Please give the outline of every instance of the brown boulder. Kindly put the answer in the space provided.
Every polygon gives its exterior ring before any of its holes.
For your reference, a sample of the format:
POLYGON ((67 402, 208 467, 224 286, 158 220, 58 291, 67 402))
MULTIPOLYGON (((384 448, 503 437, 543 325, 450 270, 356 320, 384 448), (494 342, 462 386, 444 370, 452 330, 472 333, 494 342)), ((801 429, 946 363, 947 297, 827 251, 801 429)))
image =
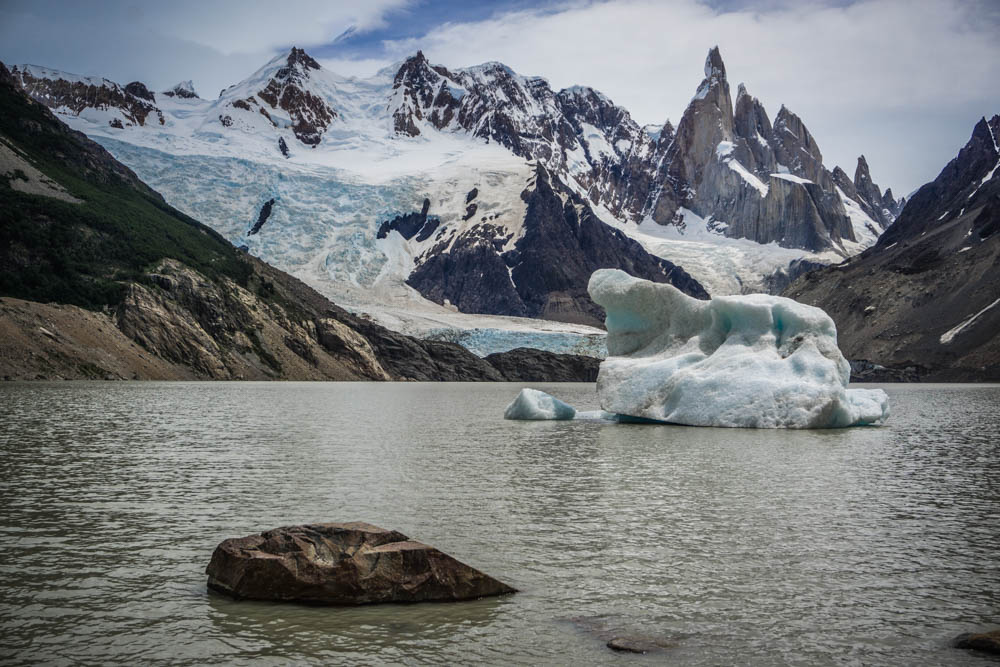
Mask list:
POLYGON ((970 633, 959 635, 953 642, 953 646, 956 648, 977 650, 988 653, 1000 655, 1000 628, 989 632, 976 634, 970 633))
POLYGON ((516 592, 513 588, 427 545, 411 540, 402 533, 359 522, 310 524, 277 528, 255 535, 225 540, 217 547, 207 568, 209 588, 240 598, 263 600, 304 602, 337 605, 351 605, 391 602, 456 601, 516 592))

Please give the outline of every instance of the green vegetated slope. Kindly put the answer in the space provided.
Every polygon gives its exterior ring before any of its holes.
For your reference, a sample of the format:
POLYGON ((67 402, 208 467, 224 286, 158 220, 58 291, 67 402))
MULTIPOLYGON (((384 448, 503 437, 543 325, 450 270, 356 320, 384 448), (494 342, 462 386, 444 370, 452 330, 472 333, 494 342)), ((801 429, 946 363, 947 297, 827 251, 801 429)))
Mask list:
POLYGON ((171 257, 211 278, 226 276, 244 286, 251 272, 234 247, 215 232, 173 208, 97 144, 59 122, 46 108, 20 93, 4 68, 0 80, 0 135, 8 146, 83 203, 78 203, 16 191, 11 182, 21 174, 0 178, 0 294, 44 302, 58 302, 92 308, 118 303, 124 295, 126 281, 137 280, 160 259, 171 257))

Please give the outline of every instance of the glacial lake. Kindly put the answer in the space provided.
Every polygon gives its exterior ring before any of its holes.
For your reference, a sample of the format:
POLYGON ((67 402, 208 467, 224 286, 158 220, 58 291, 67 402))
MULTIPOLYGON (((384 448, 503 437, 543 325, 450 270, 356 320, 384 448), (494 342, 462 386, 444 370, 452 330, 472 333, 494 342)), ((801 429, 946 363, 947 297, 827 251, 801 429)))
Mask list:
MULTIPOLYGON (((1000 391, 997 385, 880 385, 891 395, 892 417, 886 426, 833 431, 759 431, 587 422, 508 422, 501 415, 520 384, 174 383, 0 383, 0 662, 68 664, 506 664, 849 665, 988 664, 991 659, 948 647, 955 634, 1000 626, 1000 391), (331 608, 234 601, 206 591, 204 569, 222 539, 294 523, 354 520, 395 528, 521 589, 513 596, 463 603, 331 608), (614 654, 604 643, 613 635, 646 637, 674 645, 660 654, 614 654)), ((598 408, 593 384, 536 384, 581 409, 598 408)))

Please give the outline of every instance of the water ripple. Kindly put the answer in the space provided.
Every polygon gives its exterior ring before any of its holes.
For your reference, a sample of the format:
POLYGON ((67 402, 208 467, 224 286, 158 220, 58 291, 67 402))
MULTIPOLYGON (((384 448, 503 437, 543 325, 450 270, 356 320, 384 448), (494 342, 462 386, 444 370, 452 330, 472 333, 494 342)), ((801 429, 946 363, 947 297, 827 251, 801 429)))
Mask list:
MULTIPOLYGON (((278 383, 0 384, 0 663, 100 664, 489 663, 657 662, 665 656, 619 656, 603 647, 607 633, 641 635, 675 643, 667 655, 674 664, 838 665, 982 664, 982 659, 946 646, 957 633, 1000 624, 1000 561, 996 556, 996 528, 1000 507, 1000 387, 888 385, 894 416, 886 427, 826 432, 777 432, 571 422, 525 423, 500 420, 501 409, 520 387, 510 385, 278 383), (205 591, 204 566, 219 540, 278 525, 321 520, 365 520, 404 531, 521 588, 517 596, 468 603, 333 609, 231 601, 205 591)), ((584 409, 596 408, 592 384, 539 386, 584 409)))

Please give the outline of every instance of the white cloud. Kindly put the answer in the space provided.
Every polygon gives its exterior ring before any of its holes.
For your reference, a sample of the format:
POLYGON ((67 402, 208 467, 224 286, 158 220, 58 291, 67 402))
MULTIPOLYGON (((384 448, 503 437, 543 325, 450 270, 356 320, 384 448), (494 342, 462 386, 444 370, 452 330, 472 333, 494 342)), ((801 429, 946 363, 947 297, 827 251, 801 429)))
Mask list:
POLYGON ((362 32, 386 25, 386 13, 408 6, 412 0, 369 0, 352 3, 323 0, 301 0, 283 5, 269 2, 231 0, 208 2, 201 0, 173 0, 163 3, 134 5, 143 23, 167 35, 209 46, 224 54, 266 52, 294 44, 305 46, 325 44, 349 28, 362 32))
POLYGON ((368 0, 364 3, 331 2, 322 0, 302 0, 285 5, 242 0, 172 0, 168 2, 136 2, 132 0, 104 0, 96 10, 90 3, 60 2, 56 0, 4 0, 0 13, 0 59, 12 64, 31 62, 83 75, 97 75, 123 82, 140 79, 158 90, 184 79, 193 79, 201 95, 212 98, 224 87, 240 81, 269 60, 277 50, 294 45, 307 48, 327 44, 347 29, 363 32, 382 26, 396 11, 410 6, 414 0, 368 0))

